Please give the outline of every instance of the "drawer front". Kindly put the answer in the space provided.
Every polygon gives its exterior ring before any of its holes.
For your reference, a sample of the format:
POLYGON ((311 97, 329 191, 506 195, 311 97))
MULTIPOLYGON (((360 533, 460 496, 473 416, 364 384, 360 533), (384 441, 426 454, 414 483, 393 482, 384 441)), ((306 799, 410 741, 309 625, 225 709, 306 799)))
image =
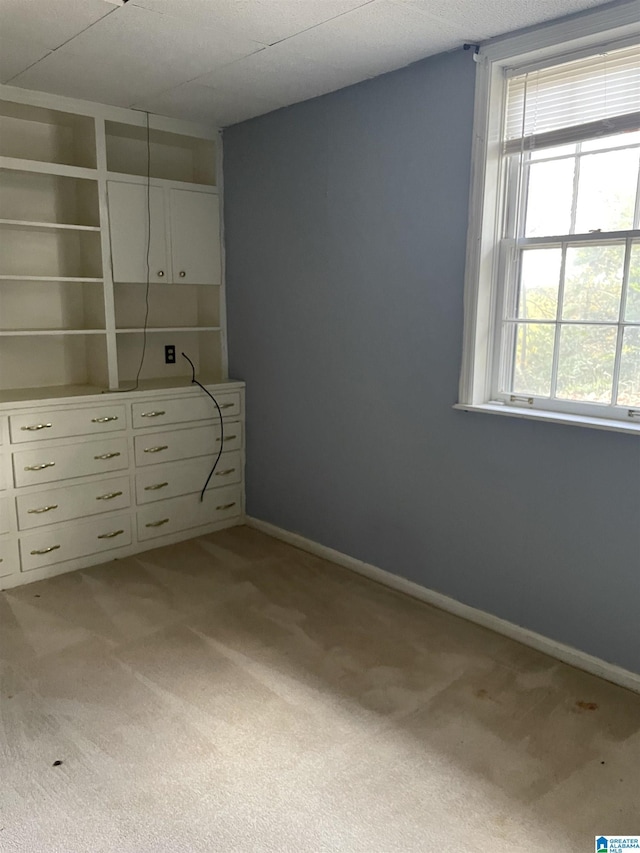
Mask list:
POLYGON ((103 479, 89 483, 72 486, 60 487, 27 495, 22 495, 17 498, 18 525, 21 530, 31 529, 54 523, 126 508, 130 505, 130 492, 128 476, 114 479, 103 479))
POLYGON ((131 544, 131 521, 128 515, 117 515, 96 519, 86 523, 70 525, 65 528, 47 532, 43 531, 28 534, 20 538, 20 548, 22 560, 22 571, 26 572, 49 565, 122 547, 131 544))
POLYGON ((13 453, 14 479, 16 487, 32 485, 77 477, 100 474, 124 469, 128 467, 127 443, 125 437, 121 437, 52 448, 41 448, 13 453))
POLYGON ((0 537, 0 578, 8 576, 19 572, 20 568, 18 545, 16 541, 12 539, 0 537))
MULTIPOLYGON (((201 491, 215 460, 215 456, 204 456, 187 460, 169 463, 158 468, 152 467, 136 474, 136 497, 138 505, 201 491)), ((242 467, 240 451, 235 451, 222 454, 207 488, 210 489, 240 483, 242 478, 242 467)))
POLYGON ((65 410, 45 410, 10 416, 10 430, 12 443, 17 443, 39 441, 44 439, 61 438, 72 436, 99 434, 126 429, 126 408, 124 404, 115 404, 108 406, 99 406, 65 410))
MULTIPOLYGON (((220 424, 209 424, 201 427, 134 436, 135 460, 137 466, 144 466, 200 456, 210 455, 220 447, 220 424)), ((238 450, 242 445, 242 426, 240 422, 225 423, 224 432, 224 451, 238 450)))
POLYGON ((10 528, 10 503, 8 498, 0 498, 0 534, 9 532, 10 528))
MULTIPOLYGON (((151 427, 155 425, 183 423, 200 420, 218 418, 219 414, 213 401, 203 393, 202 396, 186 399, 175 399, 159 400, 148 403, 132 403, 132 418, 134 427, 151 427)), ((221 409, 223 417, 238 417, 240 413, 240 392, 213 393, 221 409)))
POLYGON ((241 489, 238 485, 207 491, 204 501, 200 503, 198 493, 158 502, 138 510, 137 517, 138 539, 146 540, 199 526, 237 517, 241 515, 241 489))

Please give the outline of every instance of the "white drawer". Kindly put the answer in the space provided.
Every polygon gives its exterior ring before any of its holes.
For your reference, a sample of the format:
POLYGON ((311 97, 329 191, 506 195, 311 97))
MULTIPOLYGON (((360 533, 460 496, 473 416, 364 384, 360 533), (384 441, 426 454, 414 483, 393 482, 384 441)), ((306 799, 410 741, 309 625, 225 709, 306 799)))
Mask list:
POLYGON ((126 437, 120 437, 51 448, 41 448, 16 452, 13 455, 14 480, 17 487, 104 473, 120 470, 128 467, 128 457, 126 437))
MULTIPOLYGON (((149 427, 154 425, 183 423, 206 419, 219 418, 217 408, 211 399, 202 392, 201 396, 186 399, 174 398, 162 400, 157 400, 147 403, 132 403, 132 418, 134 427, 149 427)), ((221 409, 223 417, 238 417, 240 413, 240 392, 213 393, 221 409)))
MULTIPOLYGON (((137 466, 143 466, 199 456, 210 455, 220 447, 220 427, 219 422, 199 427, 134 436, 135 460, 137 466)), ((233 422, 224 424, 224 451, 237 450, 242 446, 242 426, 240 422, 233 422)))
POLYGON ((0 534, 9 532, 10 528, 10 503, 9 498, 0 498, 0 534))
POLYGON ((11 575, 20 571, 20 565, 18 547, 17 541, 6 537, 0 537, 0 578, 11 575))
POLYGON ((27 534, 20 539, 20 548, 22 560, 22 571, 26 572, 49 565, 125 546, 131 544, 131 522, 128 515, 115 515, 101 518, 79 524, 74 524, 52 531, 27 534))
POLYGON ((31 442, 45 439, 60 438, 71 436, 97 434, 126 429, 126 408, 123 403, 106 406, 102 405, 75 409, 34 411, 26 414, 13 415, 9 416, 11 439, 13 443, 31 442))
MULTIPOLYGON (((192 459, 169 463, 159 468, 151 467, 136 474, 136 497, 138 505, 201 491, 215 461, 216 456, 204 456, 192 459)), ((241 456, 239 450, 221 454, 219 462, 207 488, 212 489, 241 482, 242 474, 241 456)))
POLYGON ((198 493, 154 503, 147 507, 138 510, 137 517, 138 539, 144 540, 177 532, 191 528, 237 517, 241 515, 241 488, 237 485, 205 492, 204 502, 200 502, 198 493))
POLYGON ((126 508, 130 505, 130 495, 129 478, 125 476, 113 479, 104 479, 74 486, 64 486, 17 497, 18 526, 22 530, 40 527, 54 523, 126 508))

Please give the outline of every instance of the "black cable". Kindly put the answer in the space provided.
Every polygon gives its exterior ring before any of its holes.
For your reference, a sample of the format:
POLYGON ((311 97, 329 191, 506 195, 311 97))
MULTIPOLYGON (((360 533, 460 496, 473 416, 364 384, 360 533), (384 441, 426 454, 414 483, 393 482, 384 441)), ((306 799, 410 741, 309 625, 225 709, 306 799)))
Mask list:
POLYGON ((224 441, 224 429, 222 411, 216 399, 195 377, 195 368, 193 362, 183 351, 181 354, 190 364, 192 372, 192 377, 191 382, 199 386, 212 400, 217 408, 220 424, 220 448, 211 470, 204 485, 200 494, 200 502, 203 502, 205 492, 219 462, 223 451, 224 441))
POLYGON ((151 188, 150 161, 151 157, 150 140, 150 122, 149 113, 147 110, 146 115, 146 135, 147 157, 147 236, 146 259, 146 280, 145 303, 145 315, 143 327, 143 342, 142 351, 134 386, 128 389, 122 389, 128 391, 134 391, 138 390, 139 384, 139 380, 145 358, 147 342, 147 330, 150 305, 149 301, 150 291, 150 257, 151 235, 151 215, 150 192, 151 188))

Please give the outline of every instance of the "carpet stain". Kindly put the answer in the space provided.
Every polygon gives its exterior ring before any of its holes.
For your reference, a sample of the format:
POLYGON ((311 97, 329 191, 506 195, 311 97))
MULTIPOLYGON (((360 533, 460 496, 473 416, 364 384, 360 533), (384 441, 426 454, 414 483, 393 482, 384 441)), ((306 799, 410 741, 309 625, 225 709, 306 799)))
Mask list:
POLYGON ((575 706, 582 711, 594 711, 598 710, 598 705, 594 702, 587 702, 583 700, 575 702, 575 706))

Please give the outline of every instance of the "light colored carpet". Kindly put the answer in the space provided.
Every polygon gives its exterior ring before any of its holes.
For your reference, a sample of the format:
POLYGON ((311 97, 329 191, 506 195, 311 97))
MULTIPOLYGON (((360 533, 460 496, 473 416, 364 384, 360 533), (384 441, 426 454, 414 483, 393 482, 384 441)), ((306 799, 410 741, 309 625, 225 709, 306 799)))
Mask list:
POLYGON ((640 833, 640 698, 492 633, 393 592, 246 528, 238 528, 0 594, 0 851, 24 853, 233 853, 384 853, 592 851, 594 835, 640 833))

